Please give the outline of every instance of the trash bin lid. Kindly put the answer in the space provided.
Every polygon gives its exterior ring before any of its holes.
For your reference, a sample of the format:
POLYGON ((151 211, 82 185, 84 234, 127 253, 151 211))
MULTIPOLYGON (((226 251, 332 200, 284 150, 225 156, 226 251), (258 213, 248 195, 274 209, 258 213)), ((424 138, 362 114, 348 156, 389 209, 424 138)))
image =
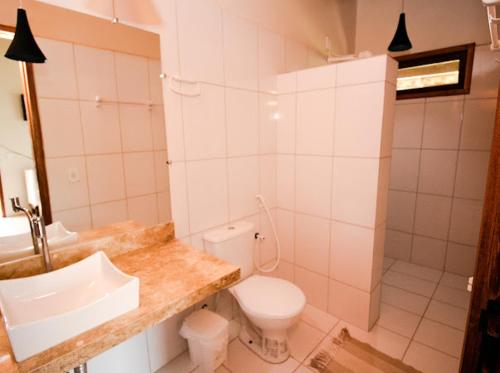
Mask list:
POLYGON ((190 338, 209 339, 218 336, 228 326, 228 322, 226 319, 215 313, 205 309, 201 309, 195 312, 194 312, 185 319, 181 328, 180 333, 184 338, 190 338))

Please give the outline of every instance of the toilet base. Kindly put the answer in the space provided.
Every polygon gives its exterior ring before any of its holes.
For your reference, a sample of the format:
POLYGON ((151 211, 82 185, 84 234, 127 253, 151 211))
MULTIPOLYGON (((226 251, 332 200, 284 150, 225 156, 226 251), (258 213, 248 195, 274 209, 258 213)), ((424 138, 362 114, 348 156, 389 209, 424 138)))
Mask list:
POLYGON ((276 364, 286 361, 290 357, 290 352, 288 347, 286 330, 282 331, 270 331, 268 332, 260 330, 258 332, 247 324, 241 326, 239 337, 240 341, 253 351, 265 361, 276 364))

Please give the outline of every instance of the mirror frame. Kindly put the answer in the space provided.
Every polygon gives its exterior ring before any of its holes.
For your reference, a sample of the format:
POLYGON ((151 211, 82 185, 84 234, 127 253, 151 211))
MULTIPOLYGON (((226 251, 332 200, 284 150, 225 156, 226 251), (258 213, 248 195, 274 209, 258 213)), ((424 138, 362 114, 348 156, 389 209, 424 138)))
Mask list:
MULTIPOLYGON (((24 98, 33 149, 34 160, 38 183, 42 213, 45 221, 47 225, 52 223, 52 216, 47 174, 45 160, 45 156, 41 126, 36 93, 35 82, 33 67, 31 63, 19 62, 24 98)), ((5 209, 3 204, 4 198, 1 185, 1 178, 0 180, 0 193, 2 212, 2 216, 5 216, 5 209)), ((0 30, 14 33, 16 28, 0 24, 0 30)), ((3 55, 0 58, 5 58, 3 55)))

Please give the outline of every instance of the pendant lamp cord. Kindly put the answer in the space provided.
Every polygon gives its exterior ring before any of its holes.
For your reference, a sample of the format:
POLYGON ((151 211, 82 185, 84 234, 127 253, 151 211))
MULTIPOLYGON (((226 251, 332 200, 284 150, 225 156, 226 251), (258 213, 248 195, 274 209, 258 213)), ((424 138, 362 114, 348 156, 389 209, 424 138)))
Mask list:
POLYGON ((404 0, 402 0, 402 13, 404 13, 404 8, 405 10, 404 4, 404 0))
POLYGON ((23 9, 21 8, 23 8, 23 4, 22 0, 19 0, 19 8, 23 9))

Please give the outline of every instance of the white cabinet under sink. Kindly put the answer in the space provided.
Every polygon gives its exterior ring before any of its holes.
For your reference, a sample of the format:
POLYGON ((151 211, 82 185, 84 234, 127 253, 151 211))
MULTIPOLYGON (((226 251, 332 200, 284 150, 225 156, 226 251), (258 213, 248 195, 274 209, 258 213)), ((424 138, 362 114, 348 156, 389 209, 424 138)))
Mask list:
POLYGON ((132 338, 93 358, 87 362, 88 373, 152 373, 148 352, 146 332, 144 332, 132 338))

